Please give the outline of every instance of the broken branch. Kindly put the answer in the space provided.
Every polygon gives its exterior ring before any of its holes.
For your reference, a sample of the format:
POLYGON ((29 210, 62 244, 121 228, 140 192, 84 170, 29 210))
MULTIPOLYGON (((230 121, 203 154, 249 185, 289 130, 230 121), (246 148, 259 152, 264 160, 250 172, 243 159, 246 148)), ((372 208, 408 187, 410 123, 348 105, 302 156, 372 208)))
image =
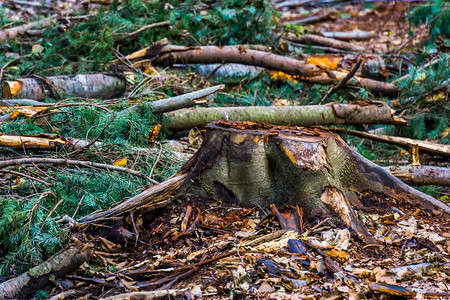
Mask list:
POLYGON ((4 168, 9 166, 31 164, 43 164, 66 165, 73 165, 80 166, 97 168, 104 169, 110 171, 116 171, 128 173, 137 176, 148 179, 145 175, 138 171, 135 171, 130 169, 117 166, 110 165, 98 163, 94 163, 89 161, 81 161, 65 159, 49 158, 22 158, 20 159, 13 159, 5 161, 0 161, 0 168, 4 168))
POLYGON ((437 144, 431 142, 400 137, 390 136, 385 136, 374 134, 353 130, 339 128, 321 127, 322 129, 338 133, 345 133, 363 138, 365 138, 380 142, 386 143, 399 146, 408 149, 412 146, 417 145, 420 151, 432 154, 446 157, 450 157, 450 145, 437 144))
POLYGON ((450 169, 442 167, 420 165, 414 166, 413 164, 409 166, 396 166, 386 167, 385 169, 389 170, 390 173, 409 185, 429 185, 446 186, 450 186, 450 169))
POLYGON ((133 113, 141 113, 147 105, 153 114, 163 113, 189 107, 196 105, 194 100, 199 99, 223 89, 226 85, 217 85, 212 87, 173 97, 155 101, 136 104, 119 112, 118 115, 120 116, 127 115, 133 113))
POLYGON ((45 287, 52 277, 58 278, 75 270, 82 264, 90 258, 91 254, 90 248, 83 244, 75 244, 54 255, 44 262, 19 276, 11 279, 0 284, 0 299, 25 298, 34 291, 45 287))

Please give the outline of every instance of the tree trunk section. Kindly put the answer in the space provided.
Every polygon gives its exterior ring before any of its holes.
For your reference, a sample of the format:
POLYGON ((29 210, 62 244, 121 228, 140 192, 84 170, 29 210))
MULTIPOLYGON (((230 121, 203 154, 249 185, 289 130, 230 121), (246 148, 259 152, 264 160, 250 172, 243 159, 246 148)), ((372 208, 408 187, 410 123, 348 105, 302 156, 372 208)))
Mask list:
POLYGON ((55 76, 43 78, 24 78, 14 81, 7 81, 3 84, 2 93, 2 97, 6 99, 17 99, 24 98, 36 100, 42 100, 46 98, 60 99, 72 96, 87 98, 110 99, 120 97, 125 93, 126 87, 126 79, 122 76, 116 75, 94 74, 82 74, 78 75, 55 76))
POLYGON ((75 271, 82 264, 90 258, 91 252, 88 246, 82 244, 78 244, 69 247, 61 252, 54 255, 41 264, 31 269, 27 272, 17 277, 11 279, 0 284, 0 299, 12 299, 25 298, 33 292, 46 286, 49 281, 51 276, 57 278, 75 271))

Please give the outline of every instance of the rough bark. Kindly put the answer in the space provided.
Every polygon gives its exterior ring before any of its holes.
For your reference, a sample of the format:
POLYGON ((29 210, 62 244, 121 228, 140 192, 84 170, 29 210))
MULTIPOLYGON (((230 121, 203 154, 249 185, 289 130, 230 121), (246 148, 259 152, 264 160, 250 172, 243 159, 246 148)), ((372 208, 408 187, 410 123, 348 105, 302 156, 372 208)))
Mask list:
POLYGON ((338 49, 347 50, 356 52, 360 52, 365 50, 363 47, 343 41, 341 41, 326 37, 318 35, 310 34, 305 34, 298 36, 292 33, 286 33, 281 36, 285 39, 293 42, 309 44, 326 46, 338 49))
POLYGON ((13 40, 19 36, 27 32, 28 30, 38 28, 42 28, 50 26, 55 20, 55 18, 54 17, 50 17, 39 21, 33 22, 19 26, 13 27, 8 29, 0 30, 0 43, 3 43, 9 40, 13 40))
POLYGON ((14 98, 15 99, 25 98, 37 100, 41 100, 45 98, 49 98, 58 99, 73 96, 88 98, 110 99, 122 96, 126 89, 126 81, 124 77, 119 75, 93 74, 82 74, 76 75, 55 76, 43 78, 24 78, 14 81, 8 81, 4 82, 2 90, 2 97, 8 99, 14 98))
POLYGON ((402 181, 410 185, 429 185, 446 186, 450 186, 450 168, 431 166, 420 165, 416 166, 410 165, 412 166, 396 166, 386 167, 385 169, 398 178, 402 181))
POLYGON ((51 277, 57 278, 74 271, 82 264, 86 261, 90 259, 91 253, 90 248, 83 244, 75 244, 50 257, 48 260, 37 266, 25 273, 0 284, 0 299, 12 299, 25 298, 33 292, 46 286, 48 283, 51 277))
POLYGON ((450 157, 450 145, 439 144, 431 142, 426 141, 400 137, 390 136, 385 136, 347 129, 322 127, 323 129, 339 133, 345 133, 363 138, 365 138, 380 142, 386 143, 403 147, 408 149, 412 146, 417 146, 420 151, 423 152, 441 156, 446 157, 450 157))
POLYGON ((196 105, 195 100, 199 99, 216 92, 224 88, 224 85, 218 85, 178 96, 155 101, 135 104, 131 107, 125 109, 118 113, 118 115, 126 115, 134 113, 138 114, 142 112, 146 106, 155 114, 167 112, 190 107, 196 105))
POLYGON ((393 115, 393 111, 383 102, 357 102, 354 104, 336 104, 301 106, 281 106, 259 107, 222 107, 187 109, 179 110, 163 115, 170 121, 169 128, 173 131, 179 131, 189 129, 198 126, 204 126, 211 122, 221 120, 262 122, 279 125, 308 126, 314 125, 337 124, 395 123, 400 124, 403 122, 393 115))
POLYGON ((342 141, 338 135, 318 130, 279 127, 263 124, 244 122, 218 122, 207 127, 206 136, 201 148, 184 166, 181 172, 189 175, 187 191, 198 195, 250 205, 266 206, 273 204, 279 206, 287 204, 297 204, 302 207, 306 218, 332 216, 357 233, 367 242, 372 241, 370 236, 355 214, 352 205, 362 208, 358 196, 368 192, 379 193, 429 209, 441 210, 450 215, 450 207, 402 182, 388 172, 358 154, 342 141))

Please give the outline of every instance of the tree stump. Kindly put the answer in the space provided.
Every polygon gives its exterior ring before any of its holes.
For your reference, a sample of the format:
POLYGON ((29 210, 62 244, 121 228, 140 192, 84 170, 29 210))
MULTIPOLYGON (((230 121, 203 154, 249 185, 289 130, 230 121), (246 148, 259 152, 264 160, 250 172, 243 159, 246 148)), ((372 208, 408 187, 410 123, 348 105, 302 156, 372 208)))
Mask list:
POLYGON ((363 157, 349 147, 338 135, 323 130, 297 127, 274 126, 262 123, 246 122, 230 122, 220 121, 209 125, 206 130, 206 136, 200 149, 180 171, 188 176, 183 190, 200 196, 237 202, 251 206, 259 206, 297 204, 302 207, 307 219, 330 216, 335 218, 352 231, 356 233, 366 242, 371 243, 373 239, 356 215, 352 207, 364 207, 359 200, 358 194, 373 192, 407 201, 414 205, 433 210, 441 210, 450 215, 450 208, 434 198, 416 190, 402 182, 378 166, 363 157))

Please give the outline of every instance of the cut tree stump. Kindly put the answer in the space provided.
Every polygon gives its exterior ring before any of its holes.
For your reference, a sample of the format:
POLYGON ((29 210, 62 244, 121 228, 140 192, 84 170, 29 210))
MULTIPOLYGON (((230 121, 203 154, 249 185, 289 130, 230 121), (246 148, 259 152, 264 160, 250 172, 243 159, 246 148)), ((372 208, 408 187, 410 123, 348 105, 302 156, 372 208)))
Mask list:
POLYGON ((186 163, 181 172, 186 173, 189 177, 185 186, 186 191, 200 196, 258 206, 297 204, 302 207, 307 219, 331 216, 341 221, 341 223, 359 235, 365 242, 372 243, 373 239, 357 217, 352 206, 363 207, 357 195, 369 192, 379 193, 429 209, 450 214, 450 208, 434 198, 414 189, 352 150, 338 135, 316 129, 293 127, 274 126, 262 123, 246 122, 228 122, 220 121, 207 126, 205 139, 199 151, 186 163))
POLYGON ((428 195, 414 189, 401 181, 387 171, 366 159, 353 150, 336 134, 314 128, 275 126, 263 123, 218 121, 207 126, 205 138, 201 147, 174 177, 145 191, 107 211, 97 212, 77 220, 81 224, 125 216, 131 211, 141 213, 168 205, 177 195, 192 194, 201 197, 253 206, 267 207, 272 204, 279 206, 287 204, 297 205, 303 209, 305 218, 310 219, 331 217, 354 232, 366 243, 372 244, 376 242, 358 218, 353 208, 365 208, 359 199, 359 195, 376 194, 379 201, 391 197, 402 203, 408 203, 428 209, 438 214, 443 212, 450 215, 450 207, 428 195))

